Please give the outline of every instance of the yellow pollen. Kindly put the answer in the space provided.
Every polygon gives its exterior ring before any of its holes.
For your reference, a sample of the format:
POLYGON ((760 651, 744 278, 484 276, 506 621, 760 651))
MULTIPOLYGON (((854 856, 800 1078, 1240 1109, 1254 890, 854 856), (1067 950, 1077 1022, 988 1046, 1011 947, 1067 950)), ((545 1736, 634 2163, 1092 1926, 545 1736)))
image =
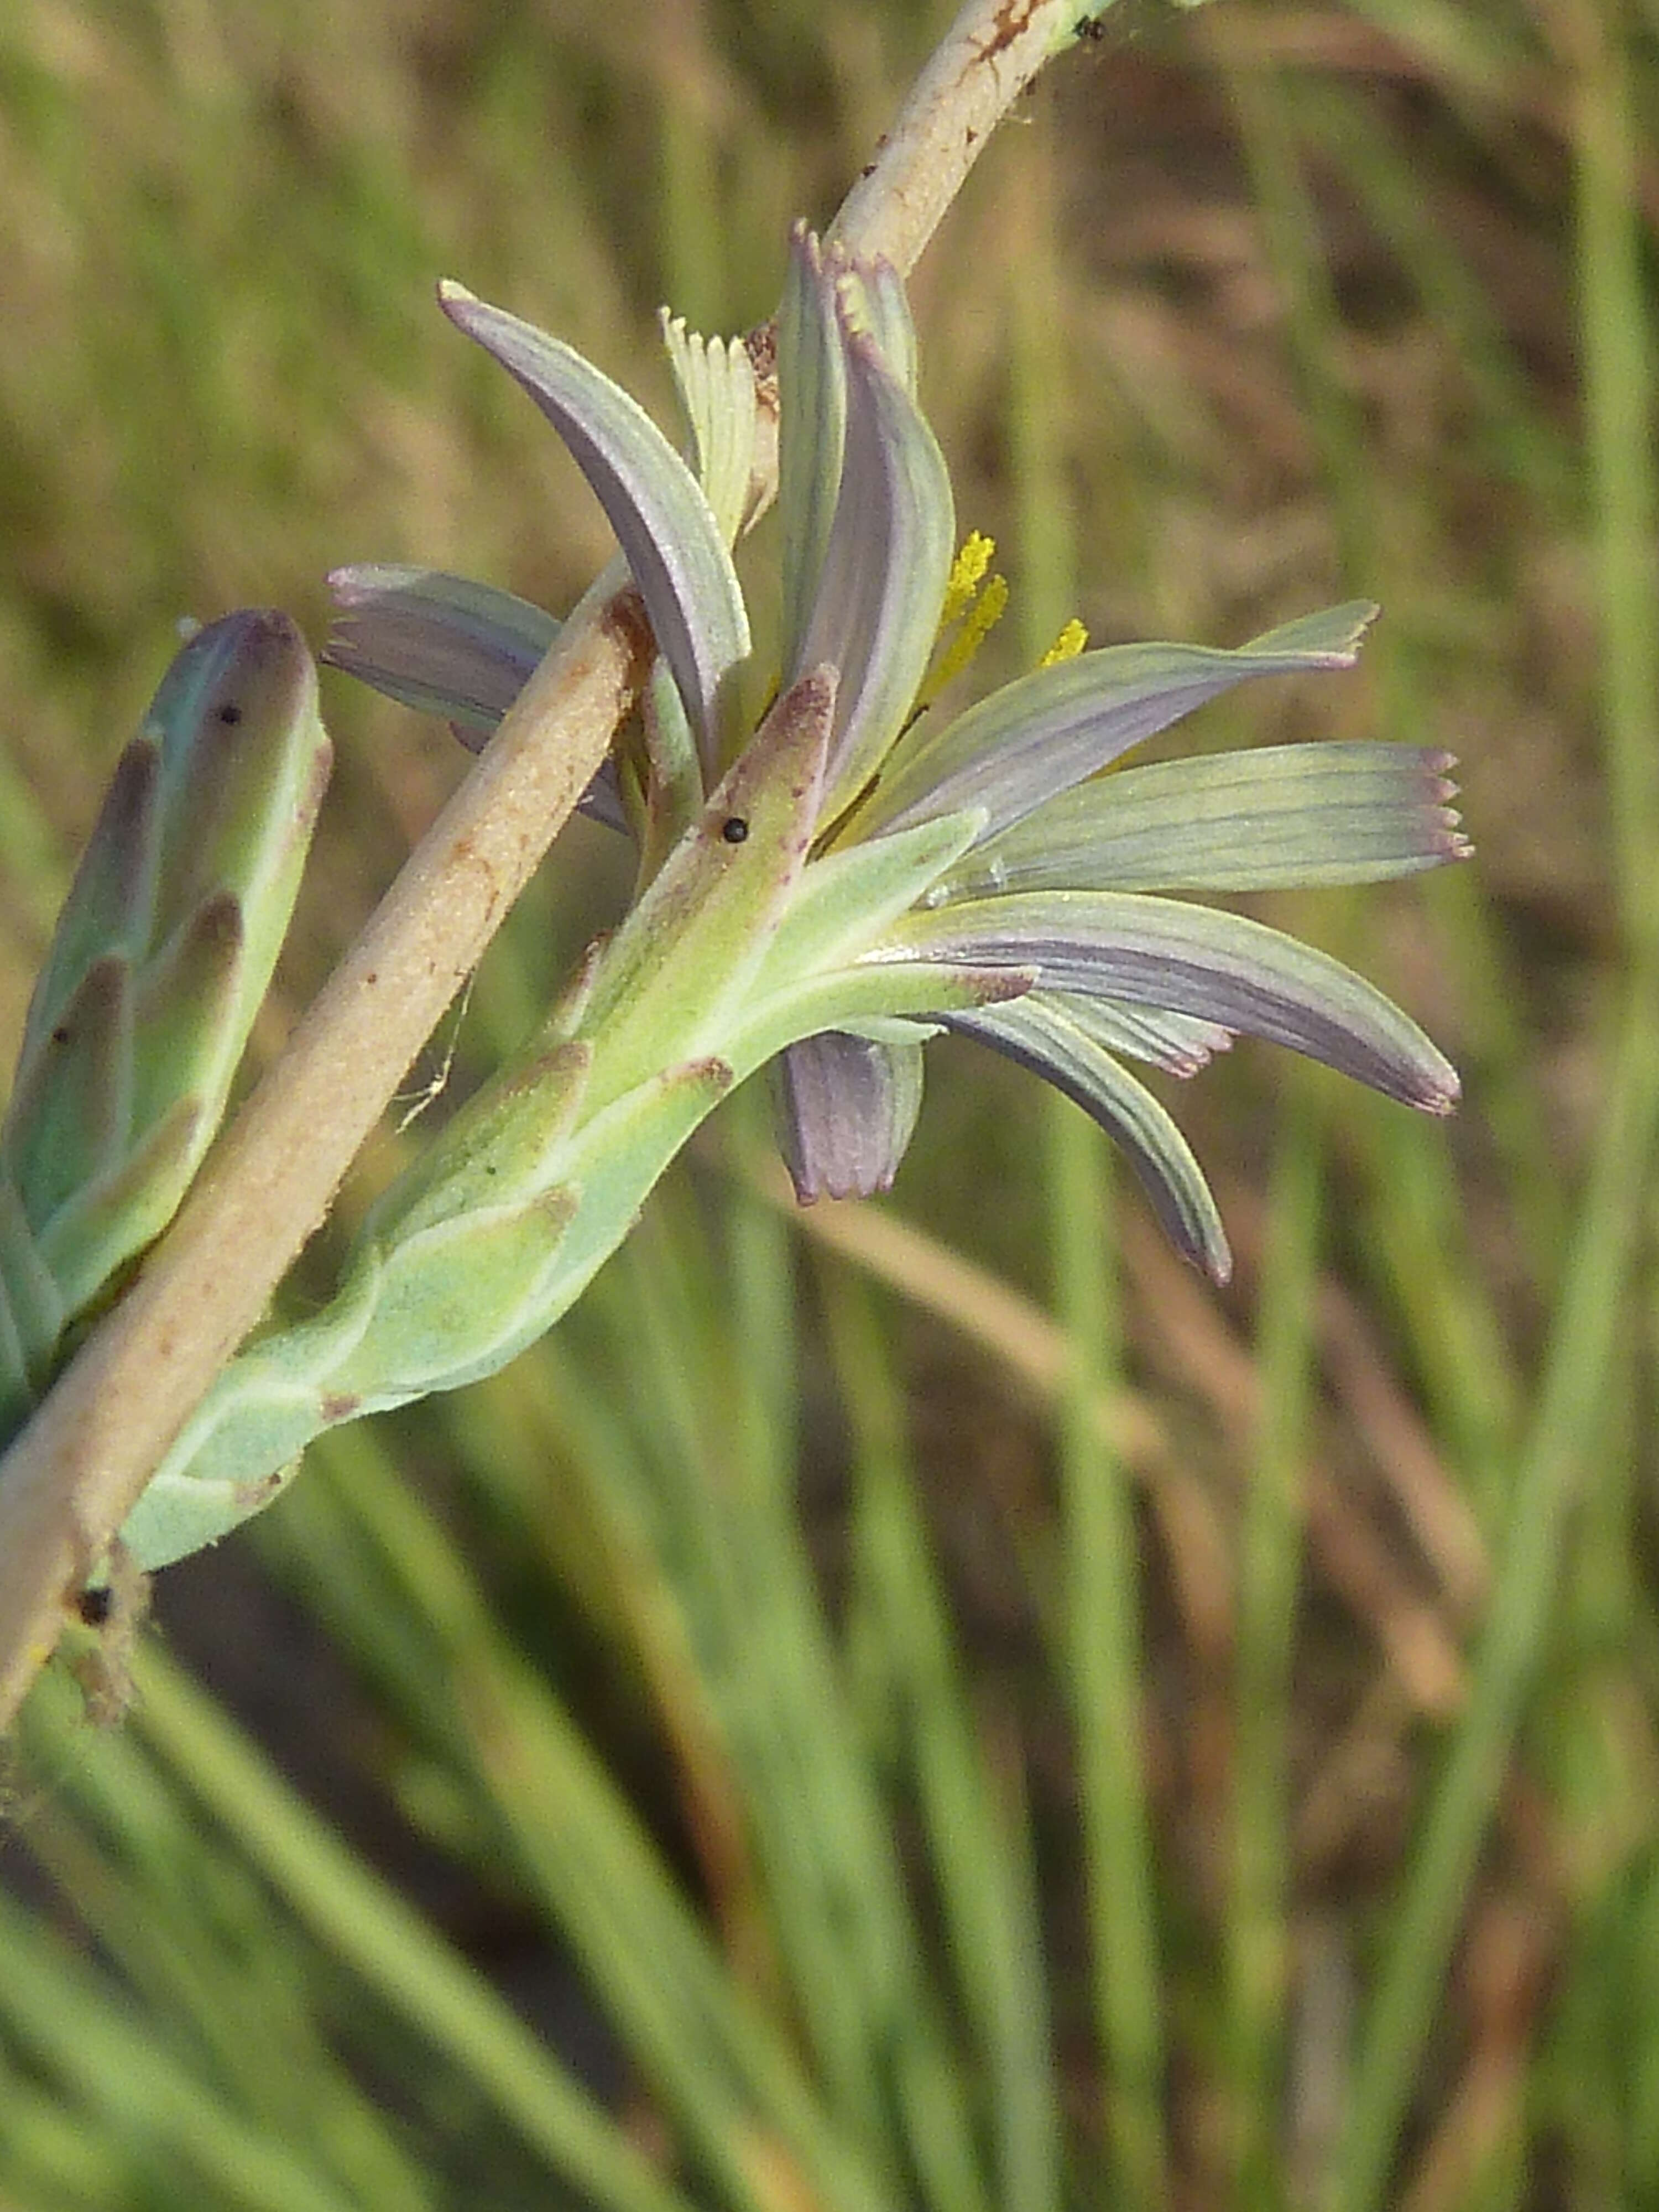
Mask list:
POLYGON ((994 551, 994 540, 976 531, 969 534, 955 557, 947 583, 939 619, 941 631, 961 617, 975 598, 994 551))
POLYGON ((964 543, 953 564, 945 595, 934 659, 913 704, 912 718, 927 708, 969 664, 1006 610, 1009 589, 1003 576, 986 573, 995 546, 992 538, 974 532, 964 543))
POLYGON ((1039 668, 1046 668, 1077 657, 1085 649, 1088 638, 1087 630, 1079 620, 1074 617, 1065 625, 1054 643, 1043 655, 1038 664, 1039 668))

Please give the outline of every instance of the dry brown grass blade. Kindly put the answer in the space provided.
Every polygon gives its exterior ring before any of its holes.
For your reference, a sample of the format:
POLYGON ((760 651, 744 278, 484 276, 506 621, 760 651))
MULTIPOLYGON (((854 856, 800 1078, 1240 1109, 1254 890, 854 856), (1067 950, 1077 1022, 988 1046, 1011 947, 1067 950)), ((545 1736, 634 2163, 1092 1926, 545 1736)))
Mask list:
MULTIPOLYGON (((1401 1387, 1360 1307, 1334 1276, 1327 1273, 1320 1283, 1316 1323, 1320 1360, 1334 1397, 1344 1408, 1409 1528, 1423 1559, 1458 1620, 1474 1619, 1487 1592, 1491 1564, 1479 1522, 1419 1413, 1401 1387)), ((1248 1273, 1258 1267, 1266 1231, 1266 1209, 1261 1196, 1241 1184, 1229 1183, 1222 1200, 1238 1258, 1248 1273)))
MULTIPOLYGON (((823 1201, 801 1210, 779 1164, 745 1163, 744 1181, 817 1245, 852 1261, 910 1304, 984 1348, 1048 1412, 1063 1388, 1069 1355, 1065 1334, 1039 1307, 983 1267, 890 1212, 859 1201, 823 1201)), ((1158 1522, 1174 1588, 1190 1641, 1201 1655, 1218 1656, 1231 1644, 1232 1626, 1231 1541, 1205 1485, 1183 1462, 1155 1407, 1138 1394, 1120 1389, 1099 1394, 1093 1410, 1098 1434, 1141 1483, 1158 1522)))
MULTIPOLYGON (((1064 1335, 1036 1304, 933 1238, 878 1208, 851 1203, 819 1205, 798 1217, 803 1233, 865 1268, 915 1304, 981 1344, 1048 1406, 1060 1390, 1067 1357, 1064 1335)), ((1405 1583, 1383 1543, 1326 1468, 1316 1462, 1308 1471, 1308 1535, 1318 1566, 1384 1650, 1413 1711, 1443 1720, 1459 1711, 1465 1685, 1462 1654, 1438 1612, 1405 1583)), ((1118 1391, 1101 1399, 1097 1415, 1102 1433, 1146 1488, 1157 1507, 1187 1618, 1204 1647, 1214 1650, 1221 1618, 1231 1620, 1230 1547, 1202 1484, 1183 1465, 1152 1404, 1133 1393, 1118 1391)), ((1249 1357, 1212 1307, 1200 1285, 1148 1226, 1125 1224, 1125 1256, 1145 1310, 1158 1315, 1159 1340, 1182 1383, 1210 1405, 1227 1434, 1253 1434, 1259 1414, 1259 1389, 1249 1357)), ((794 1208, 781 1175, 768 1170, 750 1179, 769 1202, 794 1208)))
MULTIPOLYGON (((1308 1542, 1316 1565, 1386 1652, 1415 1708, 1430 1717, 1449 1719, 1462 1707, 1465 1679, 1462 1652, 1436 1608, 1407 1585, 1382 1540, 1324 1463, 1315 1456, 1304 1470, 1308 1542)), ((1245 1439, 1256 1434, 1261 1415, 1261 1389, 1251 1357, 1232 1332, 1199 1280, 1164 1243, 1151 1225, 1128 1217, 1123 1227, 1124 1261, 1139 1293, 1139 1310, 1157 1316, 1156 1349, 1175 1377, 1211 1407, 1224 1435, 1245 1439)))

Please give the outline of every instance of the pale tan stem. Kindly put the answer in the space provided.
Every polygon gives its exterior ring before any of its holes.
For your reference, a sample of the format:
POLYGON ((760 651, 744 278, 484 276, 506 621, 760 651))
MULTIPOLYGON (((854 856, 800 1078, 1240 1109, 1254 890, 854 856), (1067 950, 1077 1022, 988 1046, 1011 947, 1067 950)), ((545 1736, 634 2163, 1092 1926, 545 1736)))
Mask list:
POLYGON ((884 257, 902 275, 913 268, 999 121, 1051 56, 1074 39, 1079 21, 1101 14, 1109 0, 1004 0, 988 6, 976 2, 963 9, 925 67, 874 161, 848 193, 830 234, 861 257, 884 257))
MULTIPOLYGON (((463 787, 429 831, 246 1108, 134 1286, 88 1341, 0 1465, 0 1730, 4 1730, 58 1634, 64 1605, 113 1537, 180 1426, 264 1309, 412 1060, 594 773, 642 675, 650 643, 633 593, 625 591, 568 625, 463 787)), ((910 269, 999 118, 1086 8, 1075 0, 969 0, 924 73, 877 160, 849 196, 836 229, 847 246, 910 269)))

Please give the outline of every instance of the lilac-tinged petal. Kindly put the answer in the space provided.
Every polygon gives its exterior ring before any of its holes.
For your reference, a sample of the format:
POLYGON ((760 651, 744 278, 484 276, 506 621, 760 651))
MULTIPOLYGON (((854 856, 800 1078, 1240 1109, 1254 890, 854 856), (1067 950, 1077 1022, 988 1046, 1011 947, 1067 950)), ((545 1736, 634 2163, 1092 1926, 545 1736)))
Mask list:
POLYGON ((1048 1003, 1061 1007, 1072 1022, 1106 1051, 1134 1058, 1183 1080, 1199 1073, 1216 1054, 1230 1048, 1235 1033, 1222 1024, 1164 1009, 1121 1004, 1062 993, 1045 994, 1048 1003))
POLYGON ((1352 666, 1364 631, 1377 610, 1369 602, 1354 602, 1285 625, 1234 651, 1166 644, 1139 644, 1104 648, 1042 668, 1001 690, 938 731, 921 724, 896 749, 859 826, 862 836, 975 804, 987 807, 994 836, 1120 757, 1131 747, 1249 678, 1352 666))
POLYGON ((800 647, 817 591, 834 519, 842 470, 847 408, 845 362, 833 284, 825 273, 819 241, 799 222, 792 233, 788 268, 777 324, 777 368, 781 416, 779 436, 779 507, 782 539, 782 657, 786 668, 804 665, 800 647))
POLYGON ((867 327, 890 372, 913 400, 917 395, 919 372, 917 339, 902 282, 889 262, 881 259, 842 267, 838 276, 838 286, 847 304, 846 311, 854 325, 867 327))
POLYGON ((1158 1100, 1123 1069, 1056 1000, 1037 992, 1008 1005, 975 1013, 947 1017, 947 1026, 979 1039, 1041 1075, 1084 1109, 1123 1147, 1164 1228, 1181 1252, 1220 1285, 1231 1276, 1231 1255, 1212 1194, 1181 1131, 1158 1100))
POLYGON ((337 611, 321 659, 418 712, 441 715, 477 733, 492 732, 558 635, 559 624, 542 610, 514 595, 447 573, 413 565, 362 563, 335 569, 327 579, 337 611))
POLYGON ((825 806, 829 820, 852 799, 873 772, 902 724, 931 655, 954 542, 954 517, 948 473, 932 431, 866 332, 852 331, 845 337, 848 412, 841 486, 816 597, 795 665, 804 668, 827 660, 842 673, 825 806))
POLYGON ((1159 897, 1115 892, 1035 890, 915 913, 896 925, 875 959, 959 960, 975 968, 998 963, 1036 972, 1038 988, 1176 1011, 1288 1046, 1424 1111, 1447 1114, 1460 1096, 1456 1073, 1416 1024, 1370 984, 1330 957, 1258 923, 1226 913, 1159 897))
MULTIPOLYGON (((362 563, 331 571, 328 581, 339 611, 320 659, 415 711, 443 716, 468 750, 480 751, 558 634, 559 624, 541 609, 507 592, 449 574, 411 565, 362 563)), ((606 758, 579 804, 582 811, 617 831, 627 829, 612 759, 606 758)))
POLYGON ((923 1054, 919 1044, 884 1042, 841 1031, 828 1031, 801 1040, 772 1062, 774 1115, 779 1145, 799 1203, 805 1206, 825 1195, 836 1199, 870 1196, 890 1189, 915 1126, 923 1092, 923 1054))
POLYGON ((696 480, 654 423, 630 397, 572 349, 524 321, 479 301, 460 286, 447 282, 440 287, 440 302, 451 319, 509 370, 559 433, 605 509, 645 604, 657 642, 680 686, 710 779, 721 763, 723 718, 734 672, 750 652, 750 635, 741 591, 717 521, 696 480))
POLYGON ((1369 742, 1299 744, 1174 760, 1091 780, 1055 797, 977 851, 945 888, 949 897, 1035 888, 1245 890, 1358 883, 1403 876, 1465 857, 1471 849, 1449 804, 1457 789, 1446 773, 1455 763, 1444 751, 1369 742))

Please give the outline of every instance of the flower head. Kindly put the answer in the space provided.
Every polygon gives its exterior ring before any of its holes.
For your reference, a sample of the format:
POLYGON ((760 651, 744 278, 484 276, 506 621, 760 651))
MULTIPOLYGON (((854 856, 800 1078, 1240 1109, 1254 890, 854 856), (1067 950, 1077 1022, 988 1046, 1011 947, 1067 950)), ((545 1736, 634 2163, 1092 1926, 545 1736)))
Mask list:
MULTIPOLYGON (((802 1199, 884 1188, 914 1128, 927 1038, 952 1027, 1035 1069, 1079 1102, 1120 1140, 1179 1248, 1219 1280, 1231 1261, 1212 1197, 1175 1122, 1126 1062, 1188 1075, 1241 1031, 1291 1046, 1421 1109, 1446 1112, 1458 1094, 1454 1071, 1412 1021, 1352 972, 1268 927, 1170 894, 1346 881, 1410 872, 1463 853, 1443 755, 1378 744, 1310 744, 1102 773, 1138 741, 1248 677, 1348 666, 1372 609, 1351 605, 1285 626, 1232 653, 1167 644, 1073 649, 951 719, 929 703, 994 608, 980 540, 956 563, 949 478, 915 398, 915 341, 897 278, 797 234, 777 336, 784 626, 776 695, 752 732, 741 714, 750 628, 729 548, 753 508, 760 395, 748 351, 666 329, 691 434, 688 464, 630 398, 566 346, 452 286, 446 312, 507 366, 562 434, 608 513, 660 648, 637 716, 623 731, 589 803, 636 841, 640 888, 617 932, 597 943, 536 1037, 464 1107, 369 1211, 330 1304, 258 1339, 223 1370, 128 1519, 123 1540, 147 1568, 209 1543, 275 1496, 310 1440, 327 1427, 490 1374, 555 1322, 621 1241, 665 1165, 732 1085, 773 1064, 783 1150, 802 1199)), ((474 733, 499 720, 555 633, 550 617, 488 588, 425 570, 341 570, 334 661, 474 733)))
MULTIPOLYGON (((763 769, 777 719, 816 730, 803 855, 718 1017, 675 1039, 746 1067, 773 1058, 781 1145, 801 1199, 885 1188, 904 1152, 921 1097, 921 1046, 943 1026, 977 1037, 1066 1091, 1119 1139, 1176 1244, 1219 1280, 1231 1261, 1211 1193, 1174 1121, 1125 1061, 1188 1076, 1241 1032, 1290 1046, 1421 1110, 1449 1112, 1459 1093, 1455 1071, 1412 1021, 1349 969, 1267 926, 1172 894, 1346 883, 1407 874, 1464 854, 1444 753, 1379 743, 1307 744, 1115 769, 1132 746, 1249 677, 1349 667, 1374 608, 1357 602, 1295 621, 1234 651, 1154 643, 1069 652, 952 717, 926 707, 942 626, 972 627, 973 582, 953 567, 956 527, 947 470, 916 399, 916 346, 901 283, 884 264, 860 264, 797 228, 776 336, 783 615, 779 707, 752 740, 738 720, 738 680, 752 645, 730 548, 748 515, 758 392, 749 353, 666 330, 692 433, 688 462, 623 392, 566 346, 453 286, 441 294, 446 313, 507 367, 559 430, 604 505, 651 618, 662 659, 641 715, 589 803, 639 840, 644 894, 738 771, 763 769)), ((332 579, 343 613, 330 657, 386 690, 477 732, 497 720, 555 632, 550 618, 505 594, 419 569, 349 568, 332 579)))

